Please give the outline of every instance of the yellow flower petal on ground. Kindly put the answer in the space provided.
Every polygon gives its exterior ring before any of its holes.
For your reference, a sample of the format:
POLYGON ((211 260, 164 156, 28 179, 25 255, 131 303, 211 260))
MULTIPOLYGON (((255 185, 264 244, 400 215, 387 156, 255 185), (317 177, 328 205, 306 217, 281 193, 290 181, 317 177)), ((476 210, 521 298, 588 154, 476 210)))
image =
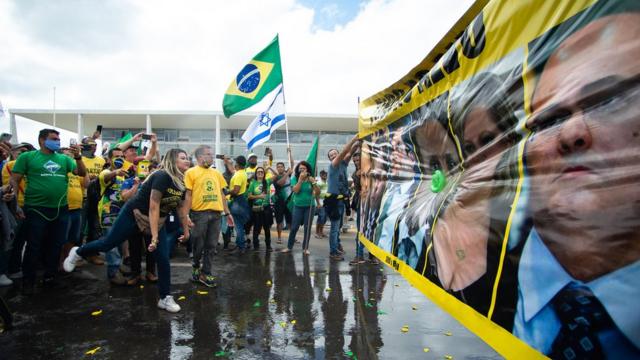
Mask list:
POLYGON ((102 310, 98 310, 93 312, 90 314, 93 316, 98 316, 102 314, 103 312, 102 310))
POLYGON ((144 285, 140 285, 140 289, 144 289, 144 285))
POLYGON ((453 358, 454 357, 450 355, 446 355, 443 357, 447 360, 452 360, 453 358))
POLYGON ((287 326, 287 323, 285 322, 280 322, 280 325, 284 328, 288 327, 287 326))
POLYGON ((448 331, 443 334, 447 336, 452 336, 452 333, 449 331, 448 331))
POLYGON ((297 322, 296 320, 291 320, 291 324, 295 325, 297 322))
POLYGON ((198 289, 197 294, 201 295, 205 295, 208 294, 208 291, 203 291, 199 290, 198 289))
POLYGON ((184 296, 180 296, 178 299, 179 301, 186 300, 186 297, 184 296))
POLYGON ((271 286, 272 284, 272 283, 269 279, 266 283, 267 286, 271 286))
POLYGON ((423 352, 427 353, 428 352, 430 351, 430 348, 426 347, 424 349, 423 347, 423 352))
POLYGON ((401 330, 404 334, 405 333, 409 331, 409 327, 410 326, 406 325, 402 327, 401 330))
POLYGON ((326 292, 327 291, 329 292, 333 290, 330 288, 326 288, 326 292))
POLYGON ((96 348, 89 350, 84 354, 88 355, 94 355, 97 351, 101 349, 101 347, 96 347, 96 348))

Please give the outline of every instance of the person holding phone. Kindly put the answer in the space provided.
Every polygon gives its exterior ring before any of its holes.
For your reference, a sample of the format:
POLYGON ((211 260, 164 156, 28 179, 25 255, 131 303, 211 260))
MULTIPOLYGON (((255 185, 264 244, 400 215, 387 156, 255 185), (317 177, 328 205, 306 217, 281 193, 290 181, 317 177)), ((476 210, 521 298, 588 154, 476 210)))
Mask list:
POLYGON ((62 246, 66 240, 68 221, 68 202, 67 197, 69 173, 83 177, 86 171, 78 146, 70 147, 73 159, 58 153, 60 146, 59 132, 53 129, 44 129, 39 132, 38 140, 40 147, 40 151, 31 151, 21 154, 14 165, 10 185, 14 192, 18 189, 22 178, 27 177, 28 185, 25 191, 25 205, 24 209, 27 244, 23 260, 23 292, 28 295, 32 294, 36 278, 36 271, 43 258, 45 271, 43 280, 45 285, 52 285, 58 270, 59 257, 62 246))
MULTIPOLYGON (((305 235, 310 235, 311 227, 311 222, 314 212, 311 210, 315 209, 315 199, 318 195, 320 191, 315 179, 311 174, 311 165, 305 161, 301 161, 296 167, 294 171, 294 176, 291 180, 294 207, 292 217, 292 223, 287 246, 282 252, 287 253, 292 250, 295 242, 295 238, 300 225, 304 224, 304 229, 305 235)), ((305 240, 302 245, 304 254, 309 256, 310 252, 308 248, 310 236, 304 236, 305 240)))

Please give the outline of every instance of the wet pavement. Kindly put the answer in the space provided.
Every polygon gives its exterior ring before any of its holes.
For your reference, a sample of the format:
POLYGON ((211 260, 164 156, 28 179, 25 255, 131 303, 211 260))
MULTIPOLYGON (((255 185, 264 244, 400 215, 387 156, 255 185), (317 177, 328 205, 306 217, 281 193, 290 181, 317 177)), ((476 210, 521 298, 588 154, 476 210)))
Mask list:
MULTIPOLYGON (((355 253, 352 233, 342 235, 346 261, 334 262, 328 259, 328 239, 311 239, 311 256, 302 256, 299 243, 291 254, 265 253, 263 244, 260 250, 242 255, 217 255, 214 270, 219 286, 213 290, 190 282, 190 263, 184 248, 179 248, 172 260, 172 293, 183 310, 175 315, 156 309, 157 291, 155 284, 146 283, 135 287, 112 287, 106 282, 104 266, 84 265, 71 274, 62 277, 58 288, 50 289, 37 288, 35 296, 22 296, 16 287, 0 288, 0 296, 5 298, 15 317, 13 330, 0 334, 0 359, 225 359, 446 359, 496 359, 501 357, 412 287, 399 275, 385 266, 368 264, 349 266, 348 261, 355 253)), ((274 244, 277 250, 285 245, 274 244)))

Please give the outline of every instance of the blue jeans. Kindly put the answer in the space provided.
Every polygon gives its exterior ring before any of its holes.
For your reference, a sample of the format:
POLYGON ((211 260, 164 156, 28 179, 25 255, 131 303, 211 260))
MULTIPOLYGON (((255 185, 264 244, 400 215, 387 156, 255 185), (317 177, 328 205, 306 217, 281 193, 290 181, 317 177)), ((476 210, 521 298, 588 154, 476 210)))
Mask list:
MULTIPOLYGON (((136 224, 131 203, 127 202, 122 208, 110 230, 100 239, 86 244, 77 249, 77 254, 83 257, 99 252, 103 252, 107 253, 107 261, 109 264, 109 257, 117 255, 113 252, 109 251, 120 246, 128 238, 138 234, 139 230, 136 224)), ((175 241, 167 238, 165 227, 163 225, 158 234, 159 243, 155 253, 158 270, 158 288, 161 299, 170 294, 170 270, 169 255, 175 241)))
POLYGON ((158 273, 158 282, 157 284, 160 298, 163 298, 170 294, 170 282, 171 278, 170 257, 172 251, 175 245, 176 237, 174 236, 168 236, 164 227, 160 229, 158 237, 161 239, 158 244, 157 248, 154 252, 155 256, 158 273))
POLYGON ((234 198, 232 204, 231 202, 230 211, 233 217, 234 222, 236 231, 236 244, 239 249, 243 250, 246 246, 245 233, 244 229, 245 225, 249 220, 251 211, 249 207, 247 199, 243 196, 239 196, 234 198))
POLYGON ((356 211, 356 227, 357 225, 356 232, 355 240, 356 242, 356 257, 360 257, 360 258, 364 257, 364 245, 360 242, 359 238, 360 230, 360 207, 358 204, 356 211))
POLYGON ((337 204, 340 217, 336 220, 330 219, 330 242, 329 240, 330 247, 330 255, 338 255, 338 246, 340 241, 339 236, 342 220, 343 215, 345 210, 343 201, 338 201, 337 204))
POLYGON ((57 273, 61 249, 66 240, 68 224, 68 210, 67 206, 59 208, 31 207, 25 206, 25 225, 27 243, 23 261, 23 273, 24 281, 28 283, 34 283, 39 262, 43 261, 45 271, 44 278, 52 278, 57 273))
POLYGON ((83 209, 75 209, 73 210, 69 210, 69 219, 68 223, 66 243, 71 243, 77 246, 81 245, 81 237, 83 214, 83 209))
POLYGON ((304 207, 294 206, 292 217, 292 223, 288 239, 288 247, 291 251, 295 242, 295 238, 300 225, 304 224, 304 235, 303 249, 308 249, 308 244, 310 236, 311 228, 311 222, 313 215, 312 209, 315 209, 315 206, 308 207, 304 207))

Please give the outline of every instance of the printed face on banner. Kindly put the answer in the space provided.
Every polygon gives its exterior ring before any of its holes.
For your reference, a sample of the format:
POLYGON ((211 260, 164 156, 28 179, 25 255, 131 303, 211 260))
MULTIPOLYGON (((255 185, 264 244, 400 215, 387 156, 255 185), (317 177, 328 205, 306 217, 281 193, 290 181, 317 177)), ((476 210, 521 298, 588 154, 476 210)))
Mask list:
POLYGON ((640 156, 640 62, 640 47, 637 42, 640 35, 640 13, 608 16, 592 22, 563 41, 550 57, 538 81, 532 101, 533 114, 526 124, 535 132, 527 145, 526 159, 531 177, 531 205, 536 229, 547 246, 569 272, 582 280, 590 280, 612 270, 613 263, 608 261, 594 269, 594 265, 586 267, 584 261, 592 261, 594 256, 581 256, 597 252, 607 258, 623 249, 627 249, 624 263, 640 258, 640 246, 636 238, 640 228, 640 156))
MULTIPOLYGON (((460 301, 476 311, 473 315, 458 308, 454 316, 478 329, 477 316, 502 327, 539 352, 554 358, 575 351, 576 358, 594 357, 633 358, 640 354, 639 317, 627 300, 640 296, 635 280, 640 274, 640 63, 640 4, 632 1, 558 2, 553 16, 576 5, 565 17, 554 19, 533 0, 507 4, 497 1, 490 2, 481 12, 485 51, 475 59, 453 58, 450 68, 433 68, 446 72, 431 88, 427 80, 419 80, 412 97, 392 111, 393 117, 381 121, 385 128, 363 126, 362 167, 361 234, 385 254, 383 260, 413 282, 424 286, 423 292, 447 309, 450 301, 460 301), (583 299, 596 299, 604 309, 582 309, 586 317, 603 317, 616 340, 600 343, 597 339, 605 330, 581 328, 593 348, 577 349, 571 341, 572 320, 560 311, 578 285, 583 299), (515 24, 531 35, 514 47, 504 39, 517 39, 511 28, 515 24), (513 7, 506 23, 502 6, 513 7), (441 288, 452 296, 441 297, 441 288)), ((522 344, 514 340, 500 354, 516 355, 509 352, 522 344)), ((499 341, 491 342, 496 349, 504 345, 499 341)), ((400 81, 390 88, 408 84, 400 81)))

